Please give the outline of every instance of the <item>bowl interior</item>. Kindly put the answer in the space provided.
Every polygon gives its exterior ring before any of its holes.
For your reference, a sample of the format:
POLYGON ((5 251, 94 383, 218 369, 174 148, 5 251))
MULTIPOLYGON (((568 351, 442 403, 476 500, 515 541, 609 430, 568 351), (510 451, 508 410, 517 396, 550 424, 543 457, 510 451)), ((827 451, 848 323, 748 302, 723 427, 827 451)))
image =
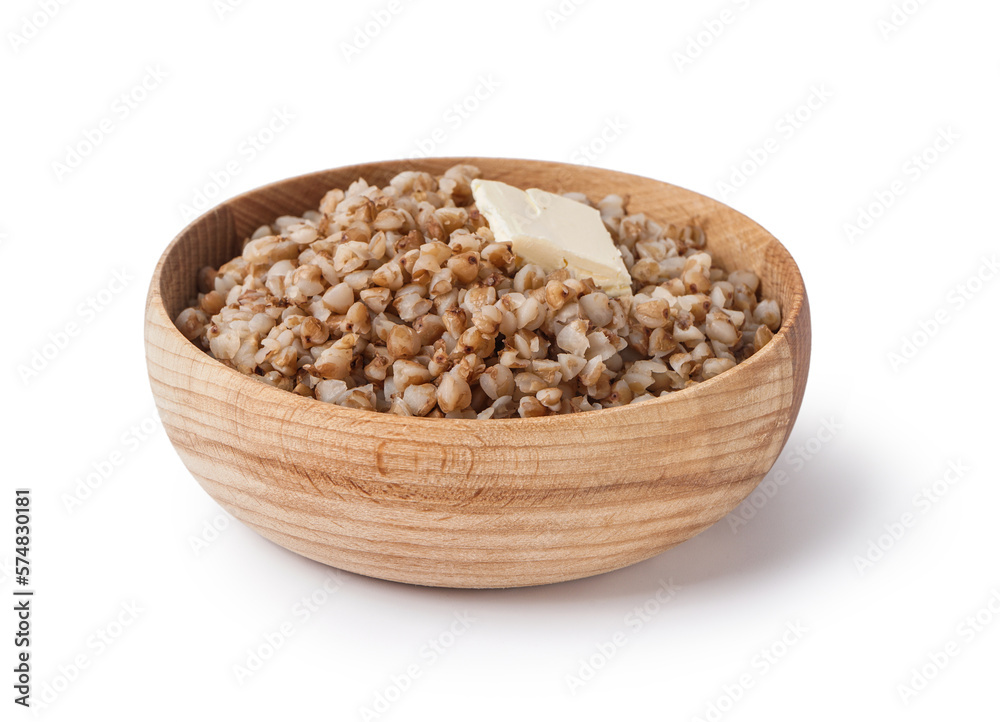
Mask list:
POLYGON ((332 188, 344 188, 361 176, 371 184, 386 185, 399 171, 419 169, 438 175, 460 161, 478 166, 486 177, 525 188, 536 187, 553 192, 581 192, 595 200, 612 193, 629 196, 628 211, 642 212, 662 224, 698 223, 706 231, 708 248, 716 261, 729 270, 751 269, 760 277, 764 296, 778 299, 782 311, 784 328, 792 323, 798 314, 804 294, 803 283, 787 251, 759 225, 724 205, 693 192, 666 183, 608 170, 540 161, 482 158, 440 158, 417 161, 386 161, 323 171, 280 181, 233 198, 196 220, 180 234, 163 256, 159 291, 166 312, 173 320, 196 295, 197 270, 206 265, 218 266, 240 253, 242 242, 260 226, 282 215, 295 215, 317 207, 324 194, 332 188))

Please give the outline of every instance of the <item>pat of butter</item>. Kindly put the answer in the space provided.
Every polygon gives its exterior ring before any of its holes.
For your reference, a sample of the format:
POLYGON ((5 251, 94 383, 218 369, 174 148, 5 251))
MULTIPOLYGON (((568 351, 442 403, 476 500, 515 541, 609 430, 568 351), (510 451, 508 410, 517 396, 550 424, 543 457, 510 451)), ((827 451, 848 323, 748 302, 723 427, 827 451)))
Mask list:
POLYGON ((566 267, 576 279, 590 278, 610 296, 631 295, 632 280, 620 253, 602 220, 599 211, 580 202, 538 189, 522 190, 501 182, 478 179, 472 182, 473 195, 479 210, 486 218, 498 242, 511 242, 513 252, 528 262, 536 264, 548 273, 566 267))

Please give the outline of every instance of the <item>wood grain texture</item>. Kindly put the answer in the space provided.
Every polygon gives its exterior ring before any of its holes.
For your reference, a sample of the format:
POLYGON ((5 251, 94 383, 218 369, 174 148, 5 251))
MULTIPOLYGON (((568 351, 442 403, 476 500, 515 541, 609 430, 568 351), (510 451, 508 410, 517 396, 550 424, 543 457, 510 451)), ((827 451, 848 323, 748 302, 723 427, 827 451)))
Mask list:
POLYGON ((379 578, 423 585, 485 588, 535 585, 595 575, 641 561, 689 538, 721 519, 751 492, 775 462, 788 437, 802 401, 809 366, 810 324, 807 296, 798 268, 784 247, 758 224, 716 201, 666 183, 607 170, 538 161, 479 158, 446 158, 374 163, 325 171, 282 181, 233 198, 190 224, 168 247, 154 273, 146 307, 146 350, 151 387, 168 436, 196 480, 229 512, 262 535, 298 553, 342 569, 379 578), (218 265, 239 253, 242 239, 277 216, 315 208, 326 191, 359 178, 382 185, 401 170, 417 168, 438 174, 460 161, 476 164, 487 178, 554 191, 581 191, 595 198, 610 193, 629 194, 631 208, 663 222, 702 224, 711 254, 725 267, 752 269, 760 276, 764 295, 780 300, 782 328, 762 351, 730 371, 687 390, 641 404, 564 416, 486 421, 409 418, 337 407, 267 386, 215 361, 177 331, 172 320, 196 293, 196 271, 204 265, 218 265))

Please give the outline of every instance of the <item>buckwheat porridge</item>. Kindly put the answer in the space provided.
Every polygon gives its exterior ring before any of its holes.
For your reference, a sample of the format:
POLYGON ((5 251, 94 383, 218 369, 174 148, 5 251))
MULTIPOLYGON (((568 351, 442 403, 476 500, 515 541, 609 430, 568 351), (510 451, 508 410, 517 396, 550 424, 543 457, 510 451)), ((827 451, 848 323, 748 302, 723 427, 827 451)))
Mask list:
MULTIPOLYGON (((753 272, 719 268, 706 250, 706 236, 699 227, 662 225, 628 207, 628 200, 613 194, 595 202, 577 193, 559 197, 531 190, 544 219, 545 203, 582 220, 593 217, 626 281, 615 286, 573 255, 571 237, 563 268, 515 253, 529 231, 523 216, 504 224, 521 230, 513 242, 500 232, 500 216, 476 206, 484 185, 477 167, 459 164, 438 177, 422 172, 402 172, 381 188, 359 179, 346 189, 329 190, 317 210, 278 218, 247 239, 241 255, 216 268, 201 269, 197 297, 175 320, 180 331, 219 361, 266 384, 340 406, 411 416, 495 419, 588 411, 644 401, 689 387, 727 371, 762 348, 781 326, 778 302, 761 297, 759 279, 753 272)), ((494 183, 512 199, 522 191, 494 183)))

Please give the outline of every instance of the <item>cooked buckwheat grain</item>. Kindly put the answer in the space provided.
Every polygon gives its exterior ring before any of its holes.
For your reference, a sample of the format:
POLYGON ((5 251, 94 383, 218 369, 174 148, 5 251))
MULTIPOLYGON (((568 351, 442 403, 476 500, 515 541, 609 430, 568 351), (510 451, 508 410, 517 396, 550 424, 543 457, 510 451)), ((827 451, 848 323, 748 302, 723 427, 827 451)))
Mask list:
POLYGON ((316 210, 276 219, 246 239, 242 254, 218 268, 201 269, 198 298, 175 319, 179 330, 223 363, 272 386, 345 407, 412 416, 489 419, 589 411, 653 399, 722 374, 766 345, 781 326, 778 302, 760 297, 760 278, 745 269, 728 272, 714 265, 701 227, 662 225, 640 213, 628 213, 626 198, 611 194, 595 204, 579 193, 566 196, 597 207, 633 278, 633 296, 611 298, 589 279, 577 280, 565 269, 549 273, 516 257, 507 243, 498 243, 473 202, 471 184, 480 170, 459 164, 438 177, 414 171, 402 172, 381 189, 360 179, 345 190, 329 190, 316 210))

